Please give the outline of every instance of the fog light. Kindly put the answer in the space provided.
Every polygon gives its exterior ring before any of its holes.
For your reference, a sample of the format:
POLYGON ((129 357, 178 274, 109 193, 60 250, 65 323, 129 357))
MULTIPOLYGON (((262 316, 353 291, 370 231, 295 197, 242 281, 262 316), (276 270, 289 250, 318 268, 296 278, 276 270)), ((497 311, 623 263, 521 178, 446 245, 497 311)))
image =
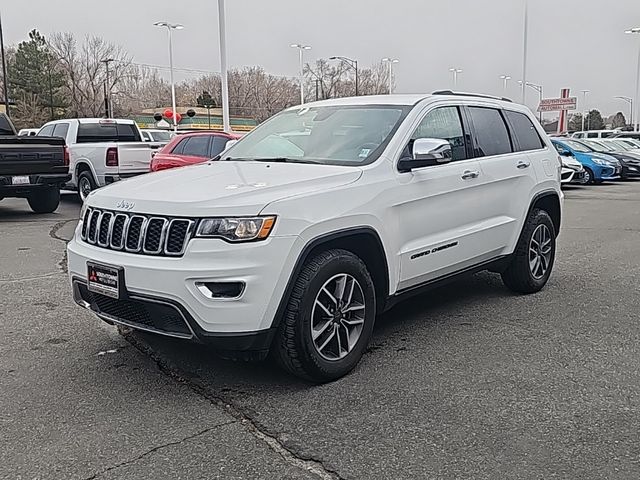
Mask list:
POLYGON ((205 297, 209 298, 224 299, 224 298, 231 299, 239 298, 243 293, 245 286, 244 282, 196 282, 196 287, 205 297))

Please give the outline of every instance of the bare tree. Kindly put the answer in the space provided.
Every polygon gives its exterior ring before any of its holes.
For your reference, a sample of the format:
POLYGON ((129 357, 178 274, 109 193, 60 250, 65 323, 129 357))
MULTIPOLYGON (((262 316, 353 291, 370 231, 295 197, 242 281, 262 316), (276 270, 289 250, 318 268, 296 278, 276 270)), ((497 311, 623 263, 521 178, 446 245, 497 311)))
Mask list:
MULTIPOLYGON (((355 70, 343 62, 336 63, 323 59, 318 59, 314 65, 306 64, 304 70, 306 82, 305 93, 305 98, 315 98, 318 92, 317 99, 335 98, 355 95, 355 70)), ((358 73, 358 87, 359 95, 365 95, 384 94, 388 93, 388 68, 381 62, 367 68, 359 68, 358 73)))
POLYGON ((105 84, 108 91, 112 91, 125 77, 134 76, 138 73, 131 63, 131 57, 122 47, 108 42, 99 37, 91 36, 85 37, 84 41, 80 46, 72 33, 56 33, 51 37, 50 44, 51 49, 58 59, 66 78, 66 93, 69 105, 69 114, 73 117, 100 117, 104 112, 104 96, 105 84), (112 59, 109 66, 109 85, 106 85, 107 78, 106 65, 103 60, 112 59))

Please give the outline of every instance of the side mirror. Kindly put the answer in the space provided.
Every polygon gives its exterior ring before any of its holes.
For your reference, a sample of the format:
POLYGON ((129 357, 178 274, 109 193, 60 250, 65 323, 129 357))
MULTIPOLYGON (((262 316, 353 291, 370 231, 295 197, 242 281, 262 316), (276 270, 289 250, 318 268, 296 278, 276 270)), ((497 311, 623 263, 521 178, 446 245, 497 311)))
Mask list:
POLYGON ((413 157, 400 159, 398 163, 398 169, 400 173, 404 173, 409 172, 415 169, 447 163, 452 160, 452 152, 450 143, 446 140, 429 138, 419 138, 414 141, 413 148, 413 157))
POLYGON ((572 155, 571 151, 565 150, 560 152, 560 156, 569 157, 573 157, 573 153, 572 155))
POLYGON ((237 139, 233 139, 228 141, 227 140, 224 151, 228 150, 231 147, 239 141, 237 139))

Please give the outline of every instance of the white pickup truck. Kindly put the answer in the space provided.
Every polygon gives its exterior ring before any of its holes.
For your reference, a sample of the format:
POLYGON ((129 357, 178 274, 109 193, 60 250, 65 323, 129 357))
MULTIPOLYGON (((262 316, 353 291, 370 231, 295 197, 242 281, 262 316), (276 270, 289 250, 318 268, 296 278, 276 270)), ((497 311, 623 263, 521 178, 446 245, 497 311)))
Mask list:
POLYGON ((119 119, 105 119, 87 118, 85 119, 70 119, 58 120, 47 123, 39 130, 38 136, 64 137, 69 151, 71 179, 65 188, 77 191, 83 201, 92 190, 123 179, 149 172, 151 157, 151 150, 148 143, 143 142, 139 128, 133 120, 119 119))

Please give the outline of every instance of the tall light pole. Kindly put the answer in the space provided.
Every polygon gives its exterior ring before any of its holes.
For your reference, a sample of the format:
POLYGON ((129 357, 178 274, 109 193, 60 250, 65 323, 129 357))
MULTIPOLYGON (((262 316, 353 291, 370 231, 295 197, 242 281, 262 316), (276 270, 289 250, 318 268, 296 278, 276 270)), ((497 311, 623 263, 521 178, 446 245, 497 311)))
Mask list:
POLYGON ((5 52, 3 35, 2 26, 2 20, 0 15, 0 54, 2 58, 2 63, 3 85, 3 91, 5 107, 5 113, 9 116, 10 114, 9 109, 8 86, 8 80, 6 68, 6 59, 5 52))
MULTIPOLYGON (((635 90, 635 116, 636 122, 634 125, 634 131, 640 131, 640 111, 637 109, 640 105, 640 43, 639 45, 638 56, 636 77, 635 90)), ((640 27, 635 27, 625 31, 626 34, 640 34, 640 27)))
POLYGON ((453 68, 449 68, 449 71, 452 72, 453 76, 453 83, 455 89, 457 86, 457 82, 458 74, 463 72, 463 70, 459 68, 451 67, 453 68))
POLYGON ((587 96, 589 92, 590 94, 590 90, 582 90, 583 98, 583 103, 582 108, 583 106, 582 125, 582 131, 585 131, 585 118, 588 113, 587 106, 587 96))
MULTIPOLYGON (((543 98, 543 86, 541 85, 530 82, 526 82, 526 86, 531 88, 537 92, 539 97, 539 102, 540 104, 543 98)), ((539 113, 539 119, 540 123, 542 123, 543 115, 541 110, 539 113)), ((519 85, 521 85, 521 87, 525 87, 522 81, 518 81, 519 85)))
POLYGON ((358 61, 347 57, 341 56, 332 56, 328 58, 331 60, 339 60, 346 63, 355 70, 355 96, 359 96, 358 73, 358 61))
POLYGON ((304 104, 304 50, 310 50, 312 47, 308 45, 300 44, 291 44, 290 47, 293 48, 297 48, 299 51, 299 68, 300 68, 299 72, 300 94, 300 105, 304 104))
POLYGON ((106 114, 107 118, 111 118, 113 115, 113 110, 111 98, 111 88, 110 77, 109 64, 116 60, 112 58, 107 58, 100 61, 100 62, 105 64, 106 70, 106 92, 107 92, 105 101, 106 105, 106 110, 107 110, 106 114))
POLYGON ((382 58, 382 62, 387 62, 388 64, 388 93, 391 94, 393 90, 393 64, 398 63, 399 63, 399 60, 394 58, 388 57, 382 58))
POLYGON ((226 38, 226 28, 225 7, 224 0, 218 0, 218 12, 219 34, 219 46, 221 73, 221 86, 223 132, 231 132, 228 84, 227 59, 226 38))
POLYGON ((168 32, 169 51, 170 71, 171 92, 172 98, 172 109, 173 115, 172 115, 174 130, 174 132, 177 132, 176 104, 175 87, 173 65, 173 63, 172 30, 180 30, 184 28, 184 26, 180 24, 172 24, 165 21, 160 22, 155 22, 154 25, 160 27, 166 27, 168 32))
POLYGON ((511 76, 502 74, 499 78, 503 81, 503 93, 505 93, 506 95, 508 81, 512 78, 511 76))
POLYGON ((633 107, 634 103, 633 98, 625 96, 617 96, 613 97, 622 100, 626 102, 630 105, 630 113, 629 122, 632 127, 634 127, 635 126, 634 121, 634 109, 633 107))
POLYGON ((524 15, 523 38, 523 53, 522 76, 522 83, 521 102, 524 106, 526 99, 527 72, 527 64, 528 42, 528 0, 524 0, 524 15))

